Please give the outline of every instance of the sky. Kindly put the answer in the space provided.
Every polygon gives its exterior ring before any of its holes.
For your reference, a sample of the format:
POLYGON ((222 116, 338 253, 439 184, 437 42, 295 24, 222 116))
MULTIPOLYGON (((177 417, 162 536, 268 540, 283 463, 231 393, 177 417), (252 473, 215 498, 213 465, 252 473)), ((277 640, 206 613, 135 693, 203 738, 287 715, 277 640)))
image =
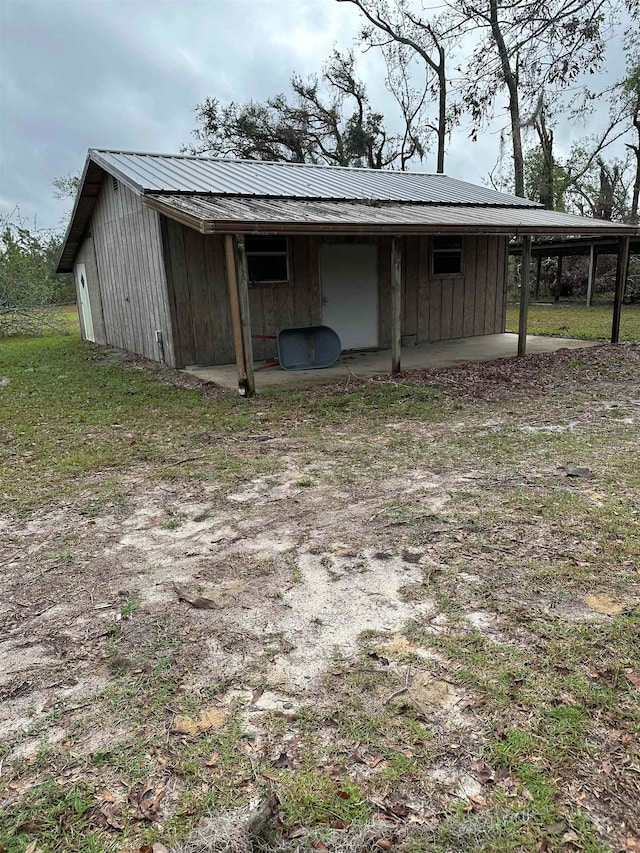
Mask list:
MULTIPOLYGON (((195 124, 194 106, 210 95, 224 101, 263 100, 286 89, 292 72, 306 76, 317 72, 334 47, 350 48, 363 22, 356 7, 331 0, 0 0, 0 217, 19 207, 20 215, 32 227, 61 227, 72 202, 53 198, 52 182, 55 177, 80 172, 89 147, 176 154, 188 142, 195 124)), ((496 161, 502 117, 475 143, 470 142, 464 124, 451 138, 446 167, 448 175, 483 184, 496 161)), ((359 72, 367 84, 372 105, 385 111, 391 107, 379 58, 371 51, 358 57, 359 72)), ((590 130, 563 121, 555 134, 561 149, 590 130)), ((609 79, 615 80, 623 72, 624 60, 620 44, 612 44, 606 66, 609 79)), ((418 168, 435 172, 433 151, 418 168)))

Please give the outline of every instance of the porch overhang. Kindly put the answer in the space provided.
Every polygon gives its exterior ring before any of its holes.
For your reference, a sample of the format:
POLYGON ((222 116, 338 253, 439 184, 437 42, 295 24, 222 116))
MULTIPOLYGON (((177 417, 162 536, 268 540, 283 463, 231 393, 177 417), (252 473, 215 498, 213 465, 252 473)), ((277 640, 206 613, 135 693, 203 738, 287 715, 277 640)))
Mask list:
POLYGON ((144 194, 143 202, 156 211, 204 234, 232 234, 383 235, 394 236, 432 234, 463 234, 521 236, 583 235, 634 236, 640 234, 638 227, 561 213, 531 206, 483 206, 459 204, 451 205, 357 201, 235 197, 183 193, 179 194, 144 194))

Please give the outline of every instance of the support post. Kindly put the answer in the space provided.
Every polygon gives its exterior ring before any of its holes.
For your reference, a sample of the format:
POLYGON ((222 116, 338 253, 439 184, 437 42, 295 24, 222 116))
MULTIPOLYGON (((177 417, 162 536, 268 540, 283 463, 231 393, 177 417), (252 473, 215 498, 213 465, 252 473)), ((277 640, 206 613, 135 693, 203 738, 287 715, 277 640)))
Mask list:
POLYGON ((531 236, 524 236, 522 242, 521 283, 519 321, 518 348, 518 355, 524 355, 526 352, 527 336, 527 327, 530 287, 531 244, 531 236))
POLYGON ((395 375, 401 372, 401 277, 402 273, 401 266, 401 239, 395 236, 392 240, 391 253, 391 373, 395 375))
POLYGON ((255 381, 253 365, 253 354, 249 308, 247 264, 243 238, 225 234, 225 254, 231 317, 238 374, 238 389, 241 396, 250 397, 255 394, 255 381))
POLYGON ((590 251, 587 289, 586 298, 586 307, 592 307, 593 292, 595 284, 597 263, 597 256, 595 244, 591 244, 590 251))
POLYGON ((563 256, 558 254, 557 262, 556 281, 554 297, 554 301, 556 302, 560 301, 562 277, 563 256))
POLYGON ((611 343, 618 343, 619 339, 621 312, 624 294, 626 286, 627 280, 629 262, 630 240, 630 236, 624 236, 619 238, 616 271, 616 279, 613 316, 611 339, 611 343))
POLYGON ((542 256, 538 254, 537 261, 536 278, 535 282, 534 301, 538 301, 539 297, 539 293, 541 278, 542 256))

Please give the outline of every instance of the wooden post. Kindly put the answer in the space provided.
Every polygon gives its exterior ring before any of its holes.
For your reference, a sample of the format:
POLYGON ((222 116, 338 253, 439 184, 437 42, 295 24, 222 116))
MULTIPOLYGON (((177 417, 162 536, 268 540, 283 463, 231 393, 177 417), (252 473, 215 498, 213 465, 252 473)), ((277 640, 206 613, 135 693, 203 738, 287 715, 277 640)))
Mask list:
POLYGON ((537 267, 535 284, 534 299, 537 303, 539 296, 539 291, 541 278, 542 256, 538 254, 537 261, 537 267))
POLYGON ((522 355, 526 354, 528 309, 529 305, 531 250, 531 236, 524 236, 522 242, 521 284, 520 299, 519 326, 518 345, 518 355, 522 355))
POLYGON ((253 354, 249 308, 247 264, 243 237, 235 237, 231 235, 225 235, 225 252, 228 286, 238 377, 238 389, 241 396, 249 397, 255 395, 255 380, 253 366, 253 354))
POLYGON ((555 288, 554 301, 558 302, 560 298, 561 292, 562 271, 563 263, 563 256, 558 254, 557 261, 556 284, 555 288))
POLYGON ((394 237, 392 241, 391 252, 391 374, 398 374, 401 370, 401 300, 401 243, 400 238, 394 237))
POLYGON ((591 244, 590 249, 589 263, 588 278, 586 300, 586 307, 592 307, 593 292, 595 283, 597 263, 597 256, 595 244, 591 244))
POLYGON ((616 280, 613 317, 611 339, 611 343, 618 343, 619 339, 621 312, 624 294, 626 286, 627 280, 629 262, 630 236, 624 236, 619 238, 616 271, 616 280))

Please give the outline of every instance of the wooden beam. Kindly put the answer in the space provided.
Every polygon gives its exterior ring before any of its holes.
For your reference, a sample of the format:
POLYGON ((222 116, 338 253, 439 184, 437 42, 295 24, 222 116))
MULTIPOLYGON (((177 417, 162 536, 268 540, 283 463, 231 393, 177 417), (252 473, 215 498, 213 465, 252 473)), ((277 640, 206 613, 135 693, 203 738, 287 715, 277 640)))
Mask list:
POLYGON ((537 260, 537 265, 535 285, 534 300, 537 302, 539 298, 539 293, 541 277, 542 255, 538 255, 537 260))
POLYGON ((597 265, 597 254, 595 245, 591 243, 589 259, 588 281, 587 285, 586 304, 587 308, 592 306, 593 292, 595 284, 597 265))
POLYGON ((611 343, 618 343, 619 339, 621 312, 628 273, 629 260, 630 238, 629 236, 619 238, 616 272, 616 280, 613 317, 611 339, 611 343))
POLYGON ((249 397, 255 395, 255 380, 253 366, 253 354, 249 308, 247 264, 243 238, 225 234, 225 254, 231 317, 238 374, 238 389, 241 396, 249 397))
POLYGON ((562 275, 563 259, 563 255, 558 255, 557 260, 556 282, 555 289, 554 297, 554 301, 558 302, 560 300, 561 290, 562 275))
POLYGON ((402 273, 401 250, 401 238, 393 237, 391 247, 391 374, 397 374, 401 372, 401 281, 402 273))
POLYGON ((531 236, 525 236, 522 240, 521 284, 520 299, 519 324, 518 345, 518 355, 522 355, 526 354, 528 309, 529 305, 531 252, 531 236))

